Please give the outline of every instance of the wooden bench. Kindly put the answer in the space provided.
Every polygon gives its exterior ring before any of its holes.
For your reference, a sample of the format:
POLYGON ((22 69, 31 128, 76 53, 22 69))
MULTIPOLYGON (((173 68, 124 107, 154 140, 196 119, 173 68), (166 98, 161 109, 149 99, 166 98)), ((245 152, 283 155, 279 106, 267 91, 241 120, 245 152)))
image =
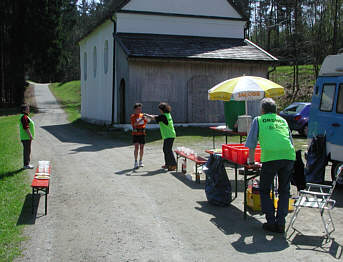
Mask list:
POLYGON ((199 156, 196 156, 193 154, 188 155, 183 152, 184 151, 174 150, 175 153, 177 157, 177 167, 176 171, 178 171, 178 162, 179 158, 184 158, 186 162, 187 160, 188 159, 194 162, 195 163, 196 173, 195 172, 196 178, 196 182, 199 183, 200 183, 200 175, 198 172, 198 166, 203 166, 207 161, 208 160, 204 158, 199 156))
MULTIPOLYGON (((32 215, 34 212, 34 201, 35 195, 38 195, 40 191, 44 193, 45 195, 45 215, 47 215, 47 197, 49 193, 49 189, 50 179, 40 179, 36 178, 36 174, 40 174, 38 169, 37 167, 35 174, 35 176, 32 181, 31 185, 32 189, 32 215)), ((51 174, 51 166, 46 173, 51 174)))

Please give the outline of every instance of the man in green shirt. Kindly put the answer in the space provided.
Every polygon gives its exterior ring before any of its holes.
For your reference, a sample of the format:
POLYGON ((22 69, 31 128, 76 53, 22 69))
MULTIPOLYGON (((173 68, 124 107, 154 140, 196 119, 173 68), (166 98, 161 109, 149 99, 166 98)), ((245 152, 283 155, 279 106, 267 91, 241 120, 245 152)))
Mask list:
POLYGON ((290 190, 290 179, 293 168, 295 157, 295 151, 293 145, 292 137, 286 120, 276 114, 276 105, 273 99, 269 98, 264 98, 261 103, 261 111, 262 115, 254 119, 249 132, 245 146, 249 148, 248 164, 254 164, 254 158, 255 150, 258 140, 261 148, 261 157, 262 167, 260 179, 260 192, 262 212, 265 213, 267 222, 263 224, 263 229, 267 231, 282 233, 285 231, 285 218, 288 214, 288 210, 290 190), (278 189, 279 197, 276 215, 274 205, 270 195, 271 190, 275 175, 278 175, 278 189))

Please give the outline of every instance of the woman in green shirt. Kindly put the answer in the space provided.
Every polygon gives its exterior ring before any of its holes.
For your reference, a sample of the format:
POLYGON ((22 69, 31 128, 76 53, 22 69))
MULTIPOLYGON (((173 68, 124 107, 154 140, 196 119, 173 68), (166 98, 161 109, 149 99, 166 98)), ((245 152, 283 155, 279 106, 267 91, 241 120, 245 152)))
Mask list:
POLYGON ((172 149, 173 143, 176 136, 176 134, 173 123, 173 120, 170 113, 171 111, 171 107, 168 103, 161 102, 158 107, 161 114, 159 115, 152 115, 144 114, 147 116, 155 120, 159 125, 162 138, 164 141, 163 146, 163 150, 164 154, 165 164, 162 168, 166 168, 170 171, 172 171, 176 170, 176 162, 172 149))
POLYGON ((24 164, 23 168, 26 169, 31 169, 34 167, 30 164, 31 146, 32 140, 34 139, 35 133, 35 128, 33 120, 29 117, 30 109, 29 105, 25 104, 24 103, 21 107, 21 115, 19 120, 19 124, 20 138, 23 145, 23 160, 24 164))

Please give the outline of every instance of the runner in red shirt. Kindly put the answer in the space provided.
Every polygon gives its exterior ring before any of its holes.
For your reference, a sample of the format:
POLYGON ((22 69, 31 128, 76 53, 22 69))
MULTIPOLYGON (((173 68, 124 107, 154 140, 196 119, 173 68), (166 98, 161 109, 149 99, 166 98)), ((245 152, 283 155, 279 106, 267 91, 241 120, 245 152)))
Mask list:
POLYGON ((143 116, 142 109, 142 104, 137 102, 134 106, 134 114, 132 114, 130 118, 131 122, 132 128, 133 143, 135 147, 134 152, 134 159, 135 157, 134 168, 136 169, 139 167, 144 167, 142 160, 143 159, 145 140, 146 134, 146 130, 145 130, 147 122, 147 118, 143 116), (140 158, 139 162, 139 164, 137 160, 138 156, 138 150, 140 158))

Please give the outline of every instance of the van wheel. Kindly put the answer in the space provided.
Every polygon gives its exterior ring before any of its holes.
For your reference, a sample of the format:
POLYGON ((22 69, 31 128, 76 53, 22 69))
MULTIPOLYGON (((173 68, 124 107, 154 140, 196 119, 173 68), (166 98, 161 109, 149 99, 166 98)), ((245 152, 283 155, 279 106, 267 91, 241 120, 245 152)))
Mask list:
POLYGON ((305 125, 303 129, 298 132, 303 136, 307 137, 308 133, 308 125, 305 125))
MULTIPOLYGON (((335 162, 337 161, 333 162, 332 161, 331 174, 332 181, 336 180, 336 176, 338 175, 337 172, 338 172, 338 168, 343 164, 342 162, 335 162)), ((338 181, 337 180, 337 185, 335 186, 343 187, 343 177, 342 175, 338 181)))

